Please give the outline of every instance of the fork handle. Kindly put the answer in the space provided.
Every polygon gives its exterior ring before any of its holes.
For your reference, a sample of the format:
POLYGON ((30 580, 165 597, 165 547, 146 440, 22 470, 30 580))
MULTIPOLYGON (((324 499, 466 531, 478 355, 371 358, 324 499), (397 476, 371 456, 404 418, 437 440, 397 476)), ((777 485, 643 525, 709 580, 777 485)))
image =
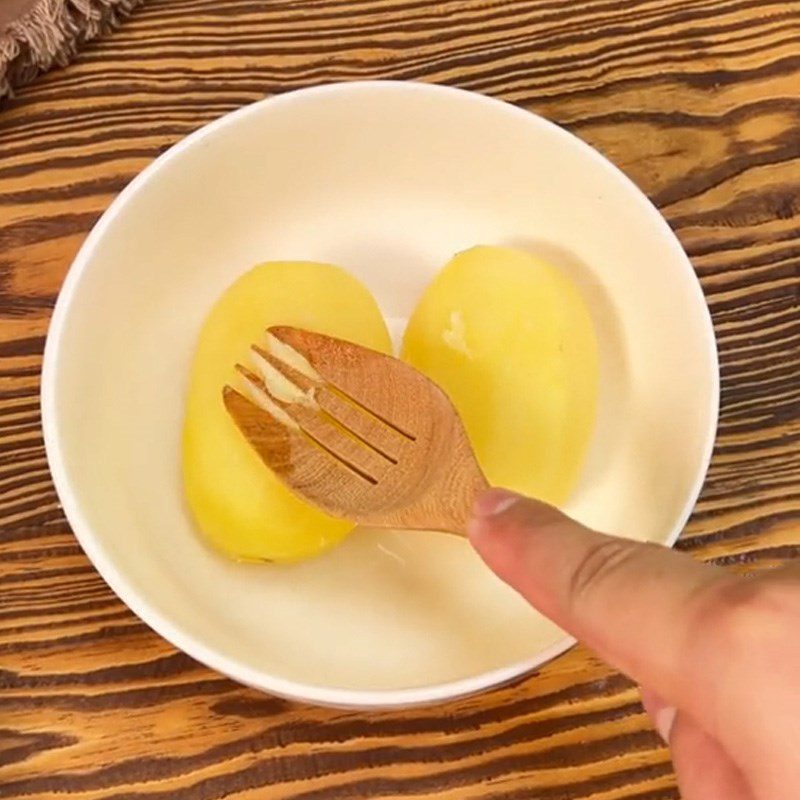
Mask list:
POLYGON ((453 485, 448 488, 446 497, 439 496, 438 501, 440 508, 440 513, 437 517, 437 529, 450 533, 466 537, 468 523, 472 517, 476 499, 480 494, 489 489, 490 485, 477 464, 473 462, 467 469, 457 470, 457 474, 453 474, 453 485))

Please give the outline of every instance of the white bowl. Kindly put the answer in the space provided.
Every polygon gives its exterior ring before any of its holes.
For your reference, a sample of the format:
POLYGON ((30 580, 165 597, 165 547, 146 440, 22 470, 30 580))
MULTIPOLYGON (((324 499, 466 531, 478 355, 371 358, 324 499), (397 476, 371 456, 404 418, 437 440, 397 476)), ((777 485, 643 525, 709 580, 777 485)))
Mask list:
POLYGON ((200 324, 215 299, 233 279, 256 263, 274 258, 338 262, 373 291, 394 331, 399 333, 425 285, 453 253, 479 243, 512 244, 540 252, 574 276, 592 306, 601 346, 601 397, 596 436, 579 486, 566 511, 605 531, 671 544, 679 534, 698 495, 710 457, 718 407, 718 368, 710 317, 690 263, 660 214, 625 176, 592 149, 557 126, 511 105, 450 88, 408 83, 370 82, 335 85, 295 92, 253 104, 204 127, 161 156, 123 191, 91 232, 69 272, 54 314, 45 354, 42 397, 46 445, 55 484, 71 525, 87 554, 116 593, 150 626, 193 657, 237 680, 285 697, 341 706, 386 707, 439 701, 497 685, 535 668, 574 643, 490 574, 464 541, 436 534, 359 531, 327 556, 292 568, 238 564, 209 549, 194 529, 181 494, 179 441, 188 368, 200 324))

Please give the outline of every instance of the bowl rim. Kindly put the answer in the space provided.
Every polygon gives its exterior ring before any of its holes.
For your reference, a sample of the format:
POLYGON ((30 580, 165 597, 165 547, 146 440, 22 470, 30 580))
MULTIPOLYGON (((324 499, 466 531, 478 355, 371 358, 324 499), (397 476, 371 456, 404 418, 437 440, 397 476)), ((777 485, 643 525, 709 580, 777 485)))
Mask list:
POLYGON ((670 248, 687 273, 700 304, 704 309, 705 345, 712 374, 712 386, 708 396, 710 425, 706 434, 701 462, 688 497, 664 544, 672 547, 689 519, 706 478, 717 433, 720 399, 720 383, 718 353, 711 315, 698 277, 678 238, 655 205, 624 172, 586 142, 555 123, 514 104, 479 93, 440 84, 392 80, 367 80, 324 84, 273 95, 244 106, 215 119, 178 141, 137 174, 113 200, 84 240, 65 277, 51 317, 43 355, 40 398, 45 449, 52 478, 67 521, 88 558, 116 595, 144 622, 167 641, 201 663, 245 685, 291 700, 343 708, 373 709, 418 706, 451 700, 500 686, 528 674, 570 649, 577 641, 568 634, 534 656, 497 669, 453 681, 424 686, 383 690, 357 690, 308 684, 274 676, 215 651, 150 604, 146 597, 134 588, 99 541, 79 504, 62 450, 57 408, 57 388, 62 362, 59 356, 71 309, 89 261, 104 234, 140 187, 172 160, 218 130, 237 124, 239 120, 270 108, 304 102, 321 96, 376 91, 429 93, 452 96, 485 106, 486 111, 504 113, 525 120, 527 124, 552 131, 577 147, 628 188, 632 201, 641 204, 655 218, 665 245, 670 248))

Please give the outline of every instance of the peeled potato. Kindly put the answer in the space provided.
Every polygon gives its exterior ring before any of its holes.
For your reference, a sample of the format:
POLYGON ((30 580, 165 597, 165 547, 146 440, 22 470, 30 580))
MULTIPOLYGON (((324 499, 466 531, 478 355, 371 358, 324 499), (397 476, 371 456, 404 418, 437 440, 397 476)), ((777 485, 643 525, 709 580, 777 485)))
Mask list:
POLYGON ((345 339, 389 353, 390 339, 380 312, 369 291, 353 277, 333 265, 302 262, 263 263, 238 279, 216 303, 203 325, 193 362, 183 436, 183 473, 187 502, 200 529, 214 545, 237 559, 287 561, 310 557, 339 542, 353 526, 308 506, 287 490, 262 462, 227 414, 222 401, 222 387, 234 380, 234 364, 247 362, 250 343, 263 341, 265 328, 278 324, 293 325, 345 339))
POLYGON ((509 248, 481 246, 455 256, 428 287, 410 320, 403 342, 403 358, 440 384, 451 398, 462 417, 480 463, 490 483, 522 492, 553 504, 562 503, 575 485, 594 424, 598 389, 598 361, 596 340, 590 315, 577 288, 555 267, 528 253, 509 248))

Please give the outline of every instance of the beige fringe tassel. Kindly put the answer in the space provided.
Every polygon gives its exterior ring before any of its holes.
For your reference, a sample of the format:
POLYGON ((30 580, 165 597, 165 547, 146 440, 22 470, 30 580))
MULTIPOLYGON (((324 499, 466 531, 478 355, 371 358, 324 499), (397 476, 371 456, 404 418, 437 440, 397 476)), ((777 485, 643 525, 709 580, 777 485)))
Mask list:
POLYGON ((9 25, 0 37, 0 100, 13 94, 13 89, 31 82, 36 76, 56 65, 65 67, 74 56, 81 44, 105 33, 120 23, 142 0, 37 0, 31 9, 9 25))

